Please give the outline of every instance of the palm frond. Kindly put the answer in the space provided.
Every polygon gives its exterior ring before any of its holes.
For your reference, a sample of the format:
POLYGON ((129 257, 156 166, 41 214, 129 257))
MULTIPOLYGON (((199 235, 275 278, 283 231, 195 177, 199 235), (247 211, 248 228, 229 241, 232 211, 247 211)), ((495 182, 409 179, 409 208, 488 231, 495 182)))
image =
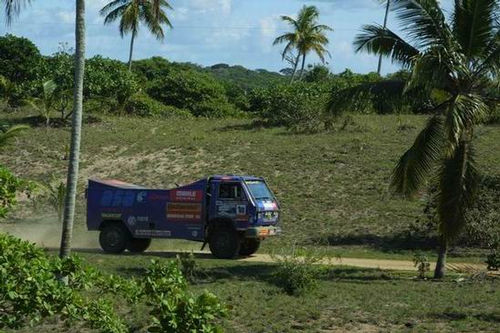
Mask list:
POLYGON ((487 48, 492 37, 495 33, 495 16, 498 15, 498 0, 455 0, 455 6, 452 21, 454 34, 460 45, 463 52, 469 60, 477 57, 481 57, 483 53, 487 48))
POLYGON ((11 25, 13 18, 19 14, 22 8, 28 4, 30 4, 31 0, 3 0, 4 2, 4 7, 7 25, 11 25))
POLYGON ((381 55, 390 58, 394 62, 399 63, 406 67, 410 67, 414 61, 415 57, 419 54, 419 50, 408 43, 389 29, 385 29, 379 25, 366 25, 362 27, 363 32, 357 35, 354 44, 357 52, 364 51, 373 54, 381 55))
POLYGON ((100 15, 103 16, 107 16, 110 12, 115 10, 116 8, 126 6, 130 3, 128 0, 115 0, 113 1, 112 1, 103 7, 99 12, 100 15))
POLYGON ((435 164, 442 157, 443 138, 442 134, 443 120, 440 115, 434 115, 429 120, 425 128, 420 132, 411 148, 404 153, 397 164, 393 172, 390 185, 394 192, 409 198, 419 191, 426 182, 435 164))
POLYGON ((0 148, 1 148, 6 145, 7 142, 11 139, 16 136, 21 132, 25 130, 30 128, 29 126, 25 125, 16 125, 6 128, 0 130, 0 148))
POLYGON ((459 234, 465 223, 465 213, 468 207, 474 202, 476 191, 480 178, 475 166, 474 155, 474 150, 471 142, 461 141, 453 155, 445 159, 439 171, 439 189, 437 197, 437 209, 440 223, 439 228, 440 232, 447 240, 451 241, 459 234))
POLYGON ((453 155, 459 143, 463 139, 463 135, 482 120, 488 113, 488 107, 481 96, 471 94, 467 95, 456 95, 449 104, 446 116, 444 130, 447 137, 448 146, 446 150, 448 156, 453 155))
POLYGON ((452 35, 451 30, 445 21, 444 15, 439 5, 438 0, 395 0, 391 10, 395 12, 401 24, 402 30, 414 41, 417 48, 425 48, 436 44, 447 45, 452 41, 452 35))

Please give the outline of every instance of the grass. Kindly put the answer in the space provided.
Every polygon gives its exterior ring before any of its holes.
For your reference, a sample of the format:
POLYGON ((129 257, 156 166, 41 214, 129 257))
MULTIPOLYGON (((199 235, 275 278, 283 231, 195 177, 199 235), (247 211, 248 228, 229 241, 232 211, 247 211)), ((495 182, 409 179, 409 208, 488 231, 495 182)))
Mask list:
MULTIPOLYGON (((424 116, 354 116, 354 124, 333 132, 304 135, 291 134, 280 128, 254 128, 249 120, 163 120, 105 117, 99 122, 84 125, 83 133, 81 174, 74 239, 74 247, 97 248, 97 234, 85 231, 85 204, 83 190, 87 177, 117 178, 154 187, 170 187, 212 174, 225 173, 253 174, 265 177, 279 198, 283 209, 284 236, 264 242, 263 251, 272 251, 294 243, 319 248, 331 256, 370 258, 412 259, 412 248, 422 244, 404 243, 409 224, 422 217, 423 201, 402 201, 390 195, 388 188, 390 173, 399 156, 412 142, 425 120, 424 116)), ((348 267, 330 268, 315 292, 299 297, 286 295, 271 277, 277 266, 270 264, 206 259, 202 256, 196 259, 206 277, 191 286, 192 291, 211 290, 231 307, 231 316, 222 323, 227 332, 272 332, 413 331, 418 332, 495 331, 500 319, 499 279, 472 279, 451 273, 443 282, 415 280, 416 272, 394 272, 348 267)), ((65 158, 70 129, 35 127, 24 133, 0 155, 0 162, 22 177, 42 181, 54 176, 63 179, 67 162, 65 158)), ((43 205, 34 210, 30 204, 24 203, 0 228, 50 246, 57 246, 60 233, 55 214, 43 205)), ((140 276, 150 259, 170 257, 168 252, 115 256, 87 249, 78 253, 102 270, 127 276, 140 276)), ((500 175, 500 151, 491 149, 500 139, 498 127, 480 127, 477 151, 480 170, 491 175, 500 175)), ((133 331, 144 331, 149 323, 146 311, 133 311, 118 304, 119 309, 131 323, 133 331)), ((198 249, 201 244, 159 239, 152 244, 155 250, 198 249)), ((482 251, 457 248, 450 261, 482 261, 482 251)), ((68 330, 55 319, 36 328, 38 332, 60 332, 68 330)), ((0 115, 0 121, 19 123, 29 120, 27 113, 9 113, 0 115)), ((430 248, 428 253, 432 261, 434 254, 430 248)), ((31 332, 34 328, 26 328, 20 332, 31 332)))
MULTIPOLYGON (((499 279, 472 279, 466 275, 449 275, 444 281, 420 280, 415 278, 417 272, 391 272, 374 269, 355 268, 342 266, 329 269, 320 282, 317 290, 299 297, 286 295, 271 276, 277 267, 273 264, 253 263, 213 259, 199 255, 196 261, 203 271, 202 278, 190 286, 191 291, 197 293, 206 289, 216 294, 231 307, 230 316, 221 323, 226 332, 335 332, 352 331, 371 332, 380 331, 403 332, 494 332, 500 321, 500 308, 499 279)), ((140 276, 151 259, 170 260, 172 253, 148 253, 141 255, 109 255, 87 251, 78 253, 105 271, 124 276, 140 276)), ((143 332, 149 323, 147 312, 133 311, 117 301, 118 310, 125 315, 134 331, 143 332)), ((36 328, 41 333, 48 332, 61 327, 57 323, 36 328)))
MULTIPOLYGON (((170 187, 213 174, 233 173, 258 175, 266 178, 279 199, 283 209, 283 236, 265 243, 264 249, 272 249, 291 242, 302 244, 325 245, 331 253, 349 256, 351 249, 356 256, 362 253, 371 256, 381 253, 383 257, 405 255, 415 247, 434 249, 428 244, 408 243, 407 234, 409 225, 422 217, 423 201, 405 201, 391 195, 388 190, 389 177, 398 158, 412 142, 425 120, 425 116, 363 115, 353 117, 354 121, 343 130, 307 135, 293 135, 281 128, 265 128, 253 127, 250 120, 160 120, 119 117, 103 117, 102 121, 85 124, 83 130, 80 185, 77 213, 77 224, 84 225, 85 209, 83 191, 87 177, 117 178, 152 187, 170 187)), ((22 177, 38 180, 47 180, 52 175, 64 179, 67 163, 65 159, 69 134, 69 128, 47 128, 40 126, 25 132, 0 157, 0 162, 22 177)), ((480 170, 489 175, 500 175, 500 151, 490 149, 500 138, 499 126, 479 127, 477 153, 480 170)), ((25 112, 3 114, 0 120, 15 124, 34 120, 25 112)), ((481 252, 455 251, 455 255, 479 257, 481 252)), ((17 219, 32 220, 32 212, 21 213, 17 219)))

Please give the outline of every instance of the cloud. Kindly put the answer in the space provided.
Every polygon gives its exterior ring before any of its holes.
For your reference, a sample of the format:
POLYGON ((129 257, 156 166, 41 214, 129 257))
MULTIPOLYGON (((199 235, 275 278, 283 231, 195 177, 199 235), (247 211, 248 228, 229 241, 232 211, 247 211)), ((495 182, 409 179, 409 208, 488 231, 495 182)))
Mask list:
POLYGON ((56 17, 57 17, 64 23, 74 23, 75 21, 75 11, 63 11, 65 10, 57 12, 56 17))

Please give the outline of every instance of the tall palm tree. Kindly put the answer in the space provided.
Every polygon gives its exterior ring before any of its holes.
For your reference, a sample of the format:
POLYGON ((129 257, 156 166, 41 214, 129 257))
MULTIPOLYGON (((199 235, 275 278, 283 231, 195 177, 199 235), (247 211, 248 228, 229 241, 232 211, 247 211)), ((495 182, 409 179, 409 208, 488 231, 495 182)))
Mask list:
POLYGON ((385 56, 411 70, 411 77, 405 89, 409 91, 418 88, 436 92, 441 96, 424 128, 417 137, 413 145, 402 155, 393 172, 391 185, 395 192, 408 197, 415 195, 426 185, 430 175, 434 175, 438 189, 436 199, 440 238, 441 243, 434 276, 441 279, 444 275, 448 244, 455 239, 465 224, 465 212, 473 200, 479 176, 474 159, 474 129, 486 113, 499 102, 498 94, 491 96, 493 82, 498 82, 500 62, 499 0, 455 0, 452 16, 447 20, 437 0, 394 0, 392 9, 396 14, 406 39, 379 25, 368 25, 363 27, 363 32, 357 36, 354 43, 357 50, 385 56))
MULTIPOLYGON (((60 250, 59 254, 62 259, 70 254, 74 216, 76 192, 78 174, 82 115, 83 93, 83 84, 85 60, 85 0, 76 0, 75 37, 75 77, 73 97, 73 107, 70 152, 67 180, 67 190, 65 198, 65 202, 60 250)), ((30 0, 3 0, 8 24, 10 23, 14 15, 18 13, 21 7, 25 4, 30 2, 30 0)))
POLYGON ((165 12, 166 9, 173 9, 166 0, 113 0, 101 9, 100 14, 105 16, 104 24, 108 24, 113 22, 120 18, 119 30, 122 38, 126 33, 131 33, 128 67, 131 71, 134 41, 138 33, 138 30, 141 23, 145 24, 153 35, 159 40, 164 40, 164 33, 162 25, 166 25, 171 28, 173 28, 165 12))
MULTIPOLYGON (((390 0, 385 0, 386 4, 385 14, 384 19, 383 26, 384 30, 387 26, 388 17, 390 6, 390 0)), ((383 55, 381 54, 380 53, 379 57, 377 69, 377 72, 380 76, 381 72, 382 60, 383 55)))
POLYGON ((297 54, 294 64, 291 81, 293 81, 296 73, 300 58, 302 57, 302 62, 300 76, 301 78, 304 71, 306 57, 308 53, 312 51, 316 53, 322 62, 325 63, 325 55, 331 56, 325 46, 330 42, 326 36, 326 31, 334 31, 330 26, 318 24, 319 12, 315 6, 304 6, 299 12, 297 19, 287 16, 281 16, 282 20, 292 26, 294 30, 278 37, 274 40, 273 45, 287 43, 282 53, 282 58, 285 60, 291 51, 296 50, 297 54))

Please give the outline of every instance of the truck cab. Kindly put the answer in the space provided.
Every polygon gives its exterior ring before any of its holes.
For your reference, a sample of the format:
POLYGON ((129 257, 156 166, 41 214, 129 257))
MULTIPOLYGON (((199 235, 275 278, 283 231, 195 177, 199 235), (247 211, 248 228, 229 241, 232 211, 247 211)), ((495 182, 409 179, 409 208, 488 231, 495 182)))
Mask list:
POLYGON ((99 240, 104 252, 120 253, 127 249, 132 252, 142 252, 148 248, 152 238, 166 238, 185 239, 202 242, 209 245, 211 251, 217 258, 233 258, 239 255, 247 256, 256 252, 265 238, 279 234, 280 207, 274 195, 263 178, 247 176, 225 175, 216 175, 196 181, 190 184, 171 189, 151 189, 115 180, 102 180, 90 179, 87 191, 87 229, 100 231, 99 240))

